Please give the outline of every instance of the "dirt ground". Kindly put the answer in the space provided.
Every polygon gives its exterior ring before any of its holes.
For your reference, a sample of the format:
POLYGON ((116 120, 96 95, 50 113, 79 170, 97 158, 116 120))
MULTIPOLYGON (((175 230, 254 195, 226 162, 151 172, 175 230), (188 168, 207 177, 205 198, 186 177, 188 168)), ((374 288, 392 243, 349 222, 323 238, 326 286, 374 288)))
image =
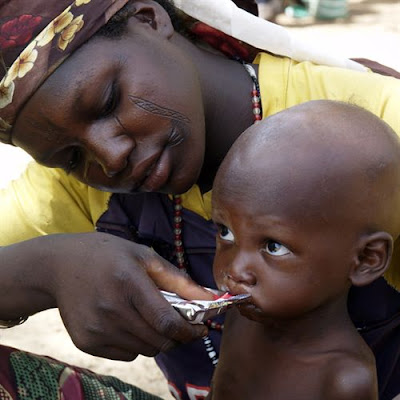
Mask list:
MULTIPOLYGON (((348 18, 332 22, 323 22, 306 19, 302 21, 296 20, 289 20, 284 14, 278 17, 277 22, 288 27, 300 38, 333 51, 347 57, 363 57, 370 58, 400 70, 400 0, 349 0, 349 6, 350 14, 348 18)), ((84 354, 75 348, 64 328, 56 310, 50 310, 30 318, 24 325, 5 331, 0 331, 0 342, 9 345, 37 353, 44 354, 102 373, 116 376, 123 380, 134 384, 165 399, 172 399, 168 392, 166 383, 152 359, 140 357, 132 363, 127 363, 105 360, 84 354)), ((0 145, 0 185, 5 185, 7 181, 17 177, 29 158, 22 152, 9 146, 0 145)))

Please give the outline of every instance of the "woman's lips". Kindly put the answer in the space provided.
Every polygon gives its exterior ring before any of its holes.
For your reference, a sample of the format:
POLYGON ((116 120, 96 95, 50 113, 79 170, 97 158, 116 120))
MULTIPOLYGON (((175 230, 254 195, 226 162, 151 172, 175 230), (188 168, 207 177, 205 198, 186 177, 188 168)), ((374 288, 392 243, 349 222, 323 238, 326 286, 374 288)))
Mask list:
POLYGON ((159 158, 149 169, 149 173, 142 183, 139 188, 140 191, 144 191, 151 192, 160 190, 167 182, 170 175, 171 167, 171 163, 169 151, 165 148, 164 150, 159 158))

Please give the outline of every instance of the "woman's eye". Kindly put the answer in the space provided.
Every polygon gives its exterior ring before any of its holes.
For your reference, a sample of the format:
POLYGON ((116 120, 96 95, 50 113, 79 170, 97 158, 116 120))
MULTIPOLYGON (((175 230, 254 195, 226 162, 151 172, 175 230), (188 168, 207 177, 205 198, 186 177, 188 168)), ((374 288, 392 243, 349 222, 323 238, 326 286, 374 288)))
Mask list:
POLYGON ((81 153, 80 149, 76 148, 73 148, 72 150, 71 157, 66 168, 65 167, 67 174, 68 174, 72 172, 78 167, 81 160, 81 153))
POLYGON ((234 242, 234 236, 232 232, 227 227, 223 225, 219 225, 219 236, 222 240, 232 242, 234 242))
POLYGON ((278 242, 271 240, 269 240, 266 245, 264 249, 265 252, 271 255, 276 256, 281 256, 289 254, 291 252, 286 247, 278 242))
POLYGON ((100 118, 105 118, 113 113, 117 106, 119 97, 116 83, 115 81, 112 85, 105 103, 101 109, 99 115, 100 118))

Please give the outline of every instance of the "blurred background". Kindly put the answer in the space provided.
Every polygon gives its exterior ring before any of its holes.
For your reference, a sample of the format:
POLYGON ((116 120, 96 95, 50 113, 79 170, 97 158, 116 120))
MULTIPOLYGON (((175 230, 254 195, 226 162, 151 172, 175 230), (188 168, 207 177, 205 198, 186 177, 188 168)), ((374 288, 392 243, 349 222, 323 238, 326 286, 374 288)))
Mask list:
MULTIPOLYGON (((306 1, 268 0, 257 0, 263 17, 288 28, 298 38, 325 49, 330 49, 337 54, 347 57, 360 57, 372 59, 400 71, 400 0, 310 0, 306 1)), ((130 363, 105 360, 84 354, 75 348, 65 330, 56 310, 50 310, 31 317, 23 326, 0 332, 0 343, 5 344, 41 354, 47 355, 102 373, 112 375, 141 387, 165 399, 172 399, 168 392, 167 385, 152 359, 141 357, 130 363)), ((6 186, 9 181, 18 177, 31 158, 18 148, 0 144, 0 187, 6 186)))

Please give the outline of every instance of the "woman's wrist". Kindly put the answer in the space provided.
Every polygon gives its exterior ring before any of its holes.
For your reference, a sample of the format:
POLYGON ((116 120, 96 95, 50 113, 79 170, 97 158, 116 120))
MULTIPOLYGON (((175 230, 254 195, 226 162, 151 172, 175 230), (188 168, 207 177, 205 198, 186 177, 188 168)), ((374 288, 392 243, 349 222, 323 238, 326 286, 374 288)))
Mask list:
POLYGON ((56 304, 51 292, 50 288, 52 284, 52 269, 54 265, 52 261, 51 252, 51 247, 52 241, 47 239, 47 237, 43 237, 22 242, 12 245, 0 248, 0 328, 5 328, 15 326, 24 322, 28 316, 49 308, 54 308, 56 304))

